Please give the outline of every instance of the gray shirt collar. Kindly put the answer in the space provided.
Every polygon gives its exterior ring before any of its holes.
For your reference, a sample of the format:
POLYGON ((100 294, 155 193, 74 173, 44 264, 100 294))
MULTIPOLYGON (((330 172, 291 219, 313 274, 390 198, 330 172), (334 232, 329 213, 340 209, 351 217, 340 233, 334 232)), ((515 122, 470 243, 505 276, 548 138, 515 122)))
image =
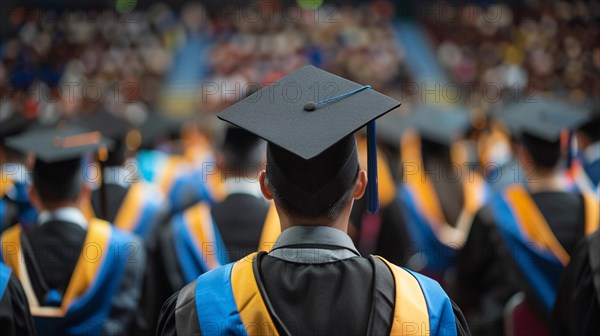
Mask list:
POLYGON ((281 259, 292 262, 305 263, 324 263, 342 260, 349 258, 360 256, 350 237, 344 232, 340 230, 323 226, 295 226, 287 229, 282 232, 276 241, 269 255, 281 259))

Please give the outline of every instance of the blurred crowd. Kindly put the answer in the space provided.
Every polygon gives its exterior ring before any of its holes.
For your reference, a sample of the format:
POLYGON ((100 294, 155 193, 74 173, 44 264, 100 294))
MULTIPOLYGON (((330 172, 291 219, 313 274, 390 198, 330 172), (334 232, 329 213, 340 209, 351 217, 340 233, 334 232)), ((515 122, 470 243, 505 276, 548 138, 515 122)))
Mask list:
POLYGON ((12 31, 7 39, 2 42, 2 61, 0 65, 0 91, 3 115, 22 110, 31 120, 36 118, 45 123, 51 123, 62 117, 70 117, 76 114, 85 114, 100 108, 109 110, 118 115, 131 115, 132 121, 139 121, 144 113, 155 106, 164 77, 170 69, 173 53, 185 40, 186 21, 178 19, 172 11, 163 5, 158 5, 145 12, 134 12, 127 14, 119 14, 110 10, 66 10, 62 12, 46 9, 15 8, 10 15, 9 26, 12 31))
POLYGON ((490 82, 499 89, 538 91, 575 102, 600 94, 600 46, 597 42, 600 37, 600 3, 577 1, 526 2, 515 8, 502 3, 484 7, 476 4, 457 5, 447 1, 436 1, 423 11, 425 22, 436 47, 437 58, 451 76, 452 80, 460 84, 479 83, 479 88, 490 82))
MULTIPOLYGON (((190 3, 177 10, 160 3, 143 10, 121 13, 112 10, 58 11, 17 7, 9 16, 10 38, 3 40, 0 73, 2 110, 23 110, 30 118, 51 121, 59 117, 96 109, 100 106, 117 114, 130 116, 134 123, 140 123, 145 113, 157 111, 165 78, 177 53, 190 37, 201 35, 208 38, 207 77, 201 80, 217 87, 220 94, 209 94, 204 86, 199 86, 194 112, 216 112, 241 98, 250 90, 273 82, 303 65, 312 64, 360 83, 368 83, 379 90, 404 101, 418 99, 406 92, 406 83, 415 80, 407 67, 405 52, 410 46, 402 45, 394 28, 398 10, 392 1, 375 1, 344 6, 326 4, 317 9, 276 1, 250 3, 241 8, 232 8, 209 12, 199 3, 190 3)), ((417 5, 411 10, 415 18, 423 22, 439 62, 455 86, 469 89, 469 95, 461 95, 461 103, 488 110, 495 101, 497 91, 546 93, 574 101, 582 101, 599 93, 600 48, 597 43, 599 6, 596 2, 533 2, 511 7, 503 3, 485 6, 437 1, 417 5)))

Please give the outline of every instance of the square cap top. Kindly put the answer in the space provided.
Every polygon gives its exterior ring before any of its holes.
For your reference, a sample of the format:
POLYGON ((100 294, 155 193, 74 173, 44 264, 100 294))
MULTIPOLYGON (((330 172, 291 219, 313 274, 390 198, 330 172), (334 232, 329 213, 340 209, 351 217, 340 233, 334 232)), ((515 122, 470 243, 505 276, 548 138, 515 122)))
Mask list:
POLYGON ((459 138, 467 133, 471 126, 471 121, 469 111, 465 108, 459 107, 428 104, 421 104, 415 110, 411 118, 411 127, 415 128, 423 138, 445 145, 450 145, 459 138))
POLYGON ((123 141, 127 135, 134 127, 125 118, 119 117, 105 110, 100 110, 90 115, 82 117, 79 121, 79 125, 91 131, 99 131, 105 137, 113 140, 114 141, 123 141))
POLYGON ((48 129, 32 131, 6 139, 6 145, 25 154, 34 154, 36 159, 49 164, 64 161, 72 160, 82 157, 86 154, 97 150, 105 146, 108 150, 112 145, 112 141, 103 137, 100 132, 96 131, 91 132, 79 126, 73 125, 56 129, 48 129))
POLYGON ((551 142, 559 140, 562 130, 576 128, 587 120, 588 116, 587 112, 574 106, 568 105, 561 102, 543 98, 537 98, 533 102, 523 102, 509 106, 500 117, 514 136, 519 136, 524 133, 526 133, 540 139, 551 142))
POLYGON ((308 161, 320 154, 347 136, 354 133, 368 123, 382 116, 400 105, 398 101, 375 91, 368 86, 363 86, 312 66, 305 66, 274 83, 260 90, 217 114, 220 119, 242 128, 308 161))

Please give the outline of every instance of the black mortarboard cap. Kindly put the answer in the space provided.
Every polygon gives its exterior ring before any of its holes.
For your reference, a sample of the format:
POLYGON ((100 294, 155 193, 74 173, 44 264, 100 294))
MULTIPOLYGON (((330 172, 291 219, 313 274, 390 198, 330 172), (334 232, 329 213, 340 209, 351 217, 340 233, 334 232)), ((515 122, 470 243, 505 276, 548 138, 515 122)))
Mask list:
POLYGON ((102 137, 99 131, 90 131, 78 126, 67 126, 56 128, 31 131, 7 139, 6 145, 25 154, 32 154, 36 157, 33 172, 34 181, 38 179, 53 184, 58 188, 78 179, 77 173, 81 171, 80 167, 83 157, 87 154, 103 148, 109 148, 112 144, 110 140, 102 137))
POLYGON ((109 161, 119 162, 123 160, 127 147, 133 150, 137 148, 141 139, 139 139, 139 132, 138 135, 137 144, 129 146, 127 146, 127 139, 131 132, 137 132, 131 124, 124 118, 115 115, 105 110, 99 110, 90 115, 82 117, 79 124, 91 131, 99 131, 101 135, 111 140, 112 144, 109 154, 109 161))
POLYGON ((86 154, 95 151, 104 147, 108 149, 112 146, 112 141, 103 137, 99 131, 90 131, 79 126, 72 125, 70 126, 32 131, 6 139, 7 146, 25 154, 34 154, 37 161, 42 161, 49 164, 82 158, 86 154))
POLYGON ((148 117, 140 127, 142 146, 147 148, 153 146, 157 140, 163 137, 168 137, 175 134, 179 135, 182 127, 185 122, 189 120, 189 118, 181 118, 169 116, 158 112, 155 112, 148 115, 148 117))
POLYGON ((413 128, 418 131, 421 137, 429 141, 444 145, 449 146, 455 141, 466 134, 471 127, 471 120, 469 112, 466 108, 461 108, 449 105, 420 104, 415 110, 409 119, 409 127, 413 128))
POLYGON ((396 113, 390 113, 378 119, 377 135, 378 139, 382 141, 395 148, 399 146, 400 142, 400 138, 403 133, 406 129, 410 127, 410 115, 406 114, 396 113))
POLYGON ((547 142, 554 142, 559 141, 563 130, 573 130, 585 122, 588 114, 579 108, 556 101, 544 98, 534 97, 531 101, 514 104, 506 108, 501 117, 513 136, 519 138, 526 134, 547 142))
POLYGON ((398 146, 402 133, 408 129, 414 129, 424 139, 445 146, 449 146, 455 141, 466 133, 471 127, 471 122, 469 113, 467 109, 451 106, 428 104, 420 104, 409 114, 401 114, 391 113, 379 119, 378 135, 381 140, 393 146, 398 146))
POLYGON ((368 124, 369 160, 375 167, 369 167, 369 185, 368 194, 371 211, 376 211, 377 193, 376 173, 375 126, 374 120, 399 106, 399 102, 373 90, 370 86, 364 86, 311 66, 305 66, 271 85, 260 90, 220 113, 219 118, 249 131, 269 142, 267 153, 267 173, 276 190, 285 192, 284 198, 292 205, 307 214, 315 216, 321 214, 344 194, 358 172, 358 164, 354 134, 358 130, 368 124))

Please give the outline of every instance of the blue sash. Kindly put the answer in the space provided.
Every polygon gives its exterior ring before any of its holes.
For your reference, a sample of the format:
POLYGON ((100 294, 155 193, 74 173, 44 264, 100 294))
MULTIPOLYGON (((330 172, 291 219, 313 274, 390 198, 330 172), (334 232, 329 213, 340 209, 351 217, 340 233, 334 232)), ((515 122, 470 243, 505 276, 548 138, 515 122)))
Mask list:
POLYGON ((419 213, 415 198, 409 189, 405 187, 399 187, 399 197, 403 205, 405 223, 412 242, 411 251, 422 253, 422 260, 424 263, 424 267, 421 271, 429 275, 442 275, 449 267, 453 265, 457 254, 457 250, 439 241, 432 229, 426 218, 419 213))
POLYGON ((11 274, 12 273, 10 268, 5 265, 4 263, 0 262, 0 300, 2 299, 5 291, 7 287, 11 274))
POLYGON ((228 257, 225 245, 214 222, 210 216, 210 212, 206 204, 200 204, 188 209, 183 213, 177 214, 172 221, 172 225, 174 244, 179 263, 181 267, 183 278, 187 284, 192 281, 202 274, 228 262, 228 257))
POLYGON ((558 284, 561 275, 564 270, 564 267, 560 260, 549 250, 543 248, 523 235, 522 225, 517 219, 513 211, 505 198, 505 194, 501 194, 492 201, 491 205, 499 230, 513 261, 517 266, 529 284, 533 294, 537 296, 549 312, 553 306, 558 284))

